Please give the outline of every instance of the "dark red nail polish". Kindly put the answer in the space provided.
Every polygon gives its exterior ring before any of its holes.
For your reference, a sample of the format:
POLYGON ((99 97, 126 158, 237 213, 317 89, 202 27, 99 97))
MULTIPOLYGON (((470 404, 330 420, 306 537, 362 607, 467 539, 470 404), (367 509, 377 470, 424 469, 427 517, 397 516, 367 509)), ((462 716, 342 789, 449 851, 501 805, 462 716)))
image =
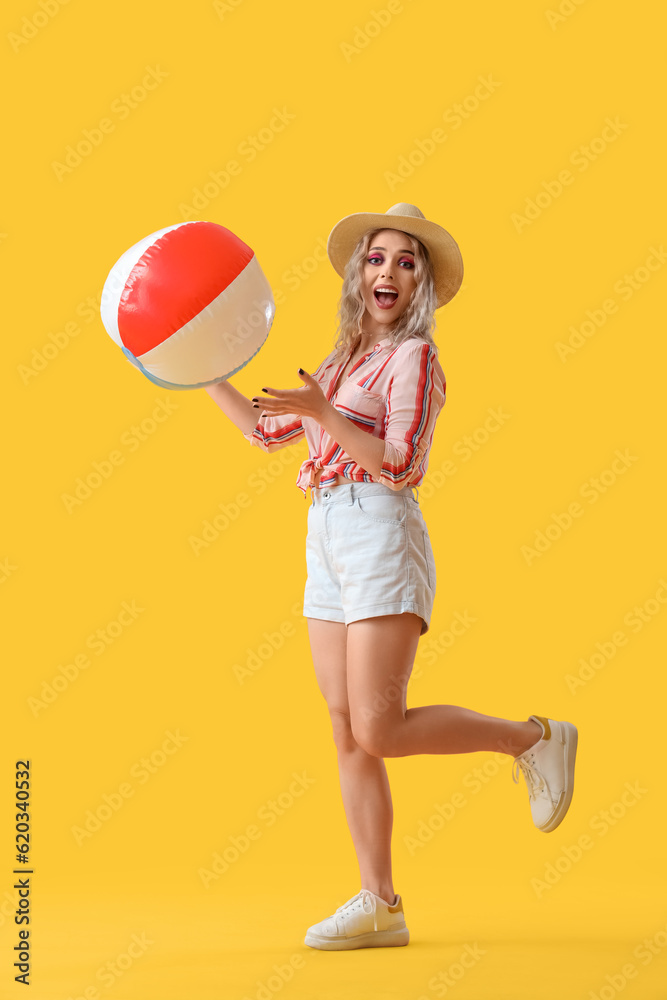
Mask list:
POLYGON ((262 390, 264 393, 268 393, 268 390, 266 388, 262 388, 261 392, 262 390))
POLYGON ((299 368, 298 371, 299 374, 303 374, 304 372, 302 368, 299 368))

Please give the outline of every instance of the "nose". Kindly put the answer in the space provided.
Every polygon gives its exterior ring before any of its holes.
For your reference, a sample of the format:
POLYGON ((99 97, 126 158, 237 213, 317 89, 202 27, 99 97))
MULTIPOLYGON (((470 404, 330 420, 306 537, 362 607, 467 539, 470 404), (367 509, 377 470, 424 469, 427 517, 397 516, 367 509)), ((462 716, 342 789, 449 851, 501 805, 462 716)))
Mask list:
POLYGON ((388 254, 384 262, 385 266, 385 270, 381 276, 382 278, 391 279, 393 278, 393 271, 396 266, 396 261, 392 259, 392 255, 388 254))

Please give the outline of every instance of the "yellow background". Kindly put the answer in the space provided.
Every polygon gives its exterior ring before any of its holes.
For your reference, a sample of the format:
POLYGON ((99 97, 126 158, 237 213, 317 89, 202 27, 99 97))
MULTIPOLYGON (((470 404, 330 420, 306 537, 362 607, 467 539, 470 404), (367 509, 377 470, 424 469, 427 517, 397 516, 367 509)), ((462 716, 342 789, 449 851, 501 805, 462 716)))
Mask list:
POLYGON ((667 564, 664 527, 664 178, 664 21, 656 4, 608 2, 544 2, 441 4, 431 0, 277 4, 262 0, 181 3, 14 2, 3 6, 5 139, 1 253, 4 272, 2 615, 5 658, 2 737, 2 996, 25 995, 13 978, 13 762, 29 756, 32 769, 32 997, 168 1000, 259 997, 430 1000, 445 993, 461 1000, 667 996, 662 731, 667 564), (160 390, 127 363, 91 307, 113 262, 138 239, 181 220, 199 189, 232 158, 243 167, 194 217, 224 224, 253 247, 278 300, 275 324, 261 353, 232 382, 250 397, 264 385, 296 386, 299 365, 312 372, 333 345, 340 280, 320 251, 331 228, 342 216, 408 201, 452 232, 465 258, 464 288, 435 318, 448 400, 438 423, 422 503, 436 555, 438 590, 430 633, 421 640, 407 704, 453 703, 516 720, 534 713, 574 722, 580 735, 575 795, 563 825, 546 837, 532 825, 525 784, 512 784, 510 759, 483 753, 387 760, 394 801, 394 875, 412 937, 410 947, 327 954, 304 946, 304 931, 358 891, 358 871, 341 804, 328 712, 314 680, 301 601, 307 503, 294 483, 305 444, 271 458, 250 446, 204 393, 160 390), (200 873, 254 822, 261 835, 206 889, 200 873), (125 460, 70 512, 63 497, 119 447, 125 460), (197 556, 190 539, 241 493, 252 499, 197 556), (68 173, 53 166, 105 117, 114 125, 68 173), (250 162, 242 143, 268 126, 277 108, 293 116, 250 162), (458 790, 466 805, 418 848, 409 845, 458 790), (84 652, 90 663, 38 710, 33 702, 84 652), (91 836, 76 840, 76 829, 109 799, 118 806, 91 836), (119 108, 152 66, 161 82, 124 113, 119 108), (89 636, 110 625, 115 641, 96 653, 89 636), (578 501, 582 514, 559 532, 554 519, 578 501), (466 945, 484 954, 455 981, 466 945), (557 349, 588 321, 577 348, 562 359, 557 349), (455 641, 449 629, 457 614, 476 619, 455 641), (524 554, 548 527, 551 538, 538 557, 524 554), (295 772, 311 782, 299 797, 288 793, 295 772), (143 610, 119 630, 123 601, 143 610), (270 825, 266 804, 282 795, 285 807, 270 825), (166 420, 149 423, 160 399, 173 408, 166 420), (585 684, 567 683, 598 652, 585 684), (507 415, 495 430, 484 427, 492 409, 507 415), (261 663, 241 684, 234 667, 261 663))

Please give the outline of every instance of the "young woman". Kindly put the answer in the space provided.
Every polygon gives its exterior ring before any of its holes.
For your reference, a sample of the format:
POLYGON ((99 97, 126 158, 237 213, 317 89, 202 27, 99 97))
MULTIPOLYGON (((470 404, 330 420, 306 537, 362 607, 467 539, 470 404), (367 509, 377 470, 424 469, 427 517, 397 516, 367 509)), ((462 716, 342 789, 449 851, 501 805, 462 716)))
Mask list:
POLYGON ((269 452, 305 437, 310 451, 300 470, 296 485, 311 492, 306 548, 307 572, 304 607, 317 682, 329 709, 338 761, 342 798, 359 865, 361 890, 306 934, 305 944, 328 951, 409 943, 401 896, 394 893, 390 851, 393 811, 384 758, 417 754, 447 754, 489 750, 513 755, 513 781, 523 772, 528 789, 533 822, 544 833, 555 829, 563 819, 572 799, 577 730, 572 724, 532 714, 527 721, 510 721, 448 704, 406 709, 406 691, 419 639, 429 629, 436 579, 432 550, 415 490, 424 478, 436 420, 445 400, 445 379, 432 336, 435 310, 450 300, 461 285, 463 269, 459 248, 448 232, 411 205, 400 202, 384 214, 360 213, 345 217, 331 230, 327 250, 334 268, 344 279, 339 309, 339 335, 334 349, 312 376, 298 369, 303 385, 290 391, 263 387, 264 396, 248 400, 226 381, 207 388, 208 393, 251 443, 269 452))

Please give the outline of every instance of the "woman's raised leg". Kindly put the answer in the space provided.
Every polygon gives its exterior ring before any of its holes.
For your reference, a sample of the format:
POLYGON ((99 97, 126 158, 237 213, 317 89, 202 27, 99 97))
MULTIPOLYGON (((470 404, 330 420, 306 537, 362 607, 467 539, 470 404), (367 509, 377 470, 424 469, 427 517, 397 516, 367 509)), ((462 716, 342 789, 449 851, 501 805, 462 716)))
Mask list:
POLYGON ((515 757, 536 743, 543 735, 540 726, 534 721, 513 721, 485 715, 455 705, 438 705, 406 709, 406 691, 416 652, 422 621, 417 615, 406 613, 366 619, 348 625, 347 650, 348 693, 352 733, 357 743, 369 753, 382 758, 418 754, 438 754, 461 753, 485 750, 508 753, 515 757))
POLYGON ((391 842, 393 811, 390 789, 384 761, 378 756, 370 754, 357 743, 352 734, 348 696, 347 663, 347 628, 345 624, 307 618, 312 657, 318 685, 328 705, 338 758, 339 778, 344 808, 358 861, 362 888, 366 888, 391 904, 394 900, 391 864, 391 842))

